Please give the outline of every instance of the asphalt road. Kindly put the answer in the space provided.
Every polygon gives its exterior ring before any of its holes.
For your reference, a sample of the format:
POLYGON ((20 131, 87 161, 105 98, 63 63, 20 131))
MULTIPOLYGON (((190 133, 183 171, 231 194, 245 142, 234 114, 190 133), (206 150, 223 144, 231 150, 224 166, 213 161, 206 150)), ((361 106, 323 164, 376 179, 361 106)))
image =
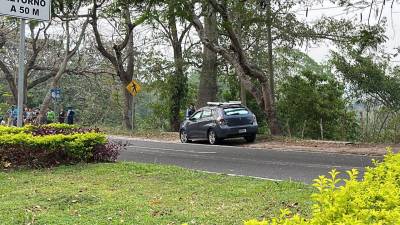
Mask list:
POLYGON ((312 180, 320 175, 326 175, 333 167, 342 172, 354 168, 358 169, 362 173, 365 166, 371 166, 371 157, 367 156, 298 151, 287 151, 264 149, 258 149, 224 145, 214 146, 199 143, 189 144, 155 142, 118 138, 117 140, 126 146, 126 149, 120 154, 119 161, 130 161, 173 165, 196 170, 234 175, 243 176, 248 176, 276 180, 292 180, 307 183, 312 183, 312 180))

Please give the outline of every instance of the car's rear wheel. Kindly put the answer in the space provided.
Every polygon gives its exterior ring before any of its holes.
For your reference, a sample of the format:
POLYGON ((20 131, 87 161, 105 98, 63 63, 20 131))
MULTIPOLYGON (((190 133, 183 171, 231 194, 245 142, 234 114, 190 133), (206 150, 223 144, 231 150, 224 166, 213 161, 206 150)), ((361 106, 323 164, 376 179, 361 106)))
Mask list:
POLYGON ((250 143, 254 142, 256 139, 256 134, 251 134, 253 135, 247 136, 244 137, 247 142, 250 143))
POLYGON ((208 140, 209 144, 214 145, 219 143, 220 141, 220 140, 217 136, 214 130, 209 130, 208 135, 208 140))
POLYGON ((189 143, 192 141, 188 139, 188 136, 186 131, 185 130, 181 130, 180 133, 180 139, 182 143, 189 143))

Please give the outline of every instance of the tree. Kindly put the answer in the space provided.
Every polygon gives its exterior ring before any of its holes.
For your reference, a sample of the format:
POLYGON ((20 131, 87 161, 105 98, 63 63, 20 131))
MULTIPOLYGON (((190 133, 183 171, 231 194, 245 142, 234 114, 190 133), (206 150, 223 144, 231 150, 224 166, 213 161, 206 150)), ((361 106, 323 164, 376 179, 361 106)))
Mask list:
POLYGON ((83 23, 79 25, 78 14, 83 2, 79 1, 74 3, 66 1, 69 3, 65 8, 63 7, 58 8, 60 13, 59 17, 64 26, 64 37, 66 41, 62 58, 61 62, 57 66, 56 73, 49 84, 49 88, 46 94, 40 107, 40 112, 37 120, 41 123, 45 122, 44 118, 47 112, 52 99, 51 92, 50 90, 56 88, 59 84, 60 79, 65 73, 67 69, 68 65, 72 58, 76 54, 84 39, 90 16, 87 14, 83 16, 85 19, 83 23), (74 40, 73 32, 71 32, 71 22, 78 20, 78 27, 73 30, 80 30, 77 35, 75 41, 74 40))
MULTIPOLYGON (((203 44, 202 67, 200 78, 200 83, 198 89, 197 108, 205 106, 209 102, 216 101, 218 92, 217 79, 218 68, 217 63, 217 55, 215 51, 213 51, 203 44)), ((212 7, 205 5, 204 9, 204 33, 207 40, 216 45, 218 41, 218 36, 217 17, 216 13, 212 7)))
POLYGON ((170 126, 172 131, 179 131, 181 119, 180 114, 182 106, 183 107, 187 92, 187 77, 185 73, 184 45, 185 38, 192 26, 184 21, 181 24, 178 16, 182 10, 179 3, 173 0, 168 1, 164 1, 164 4, 155 5, 157 6, 153 10, 153 18, 161 28, 164 36, 172 47, 173 51, 174 72, 173 76, 170 76, 168 80, 169 100, 169 114, 170 126), (178 27, 182 27, 181 31, 178 27))
POLYGON ((93 0, 91 23, 99 52, 110 62, 121 82, 121 87, 124 97, 123 119, 125 127, 130 130, 134 129, 135 125, 134 118, 134 97, 127 91, 126 86, 131 82, 134 77, 134 67, 135 55, 133 33, 134 28, 143 23, 148 16, 147 9, 134 21, 132 21, 130 9, 134 2, 124 1, 123 0, 114 2, 93 0), (119 43, 112 43, 112 47, 106 46, 106 42, 102 39, 102 35, 99 29, 99 19, 105 19, 103 20, 118 18, 117 14, 123 19, 116 23, 115 30, 120 36, 119 43), (111 15, 106 13, 101 14, 101 10, 107 11, 107 10, 111 11, 111 15))
POLYGON ((322 73, 318 74, 311 70, 304 70, 299 74, 292 77, 288 77, 279 87, 279 94, 277 103, 281 120, 285 122, 285 125, 287 134, 303 138, 305 137, 312 138, 343 139, 354 138, 356 131, 355 117, 354 113, 347 112, 345 99, 343 99, 344 91, 344 86, 337 81, 331 73, 322 73))
MULTIPOLYGON (((32 21, 28 24, 29 26, 30 36, 27 40, 27 59, 25 65, 24 75, 25 91, 24 101, 26 104, 28 91, 30 89, 38 84, 46 81, 56 74, 53 73, 37 74, 35 69, 40 62, 41 58, 46 57, 40 54, 45 51, 48 45, 49 36, 47 32, 51 24, 51 22, 47 24, 32 21)), ((16 24, 12 21, 4 21, 2 29, 0 29, 0 49, 3 49, 3 54, 0 55, 0 70, 2 71, 7 82, 11 93, 13 97, 14 104, 17 104, 17 97, 18 95, 17 90, 16 77, 18 68, 14 65, 17 65, 15 52, 17 52, 17 43, 12 43, 16 36, 16 33, 10 32, 16 24)))
POLYGON ((195 27, 203 44, 213 51, 218 53, 235 68, 236 72, 241 78, 247 90, 254 96, 258 103, 265 111, 270 125, 271 134, 276 135, 280 135, 282 132, 276 115, 276 111, 273 98, 268 80, 264 72, 255 65, 250 62, 239 36, 235 31, 232 25, 233 23, 230 19, 227 2, 219 3, 214 0, 209 0, 208 2, 220 15, 222 22, 221 24, 229 39, 230 43, 230 49, 224 48, 219 46, 214 43, 210 42, 205 34, 204 26, 199 17, 195 12, 193 6, 191 6, 191 20, 195 27), (251 79, 255 79, 259 84, 260 89, 253 83, 251 79))
POLYGON ((385 53, 378 52, 378 46, 382 44, 386 41, 383 28, 378 25, 375 26, 367 26, 363 29, 359 30, 360 34, 358 38, 353 39, 352 42, 341 45, 339 45, 340 51, 332 51, 332 56, 330 61, 335 67, 337 71, 352 88, 354 94, 359 98, 365 96, 379 102, 380 104, 395 111, 400 111, 400 77, 399 68, 390 68, 389 63, 391 56, 385 53))

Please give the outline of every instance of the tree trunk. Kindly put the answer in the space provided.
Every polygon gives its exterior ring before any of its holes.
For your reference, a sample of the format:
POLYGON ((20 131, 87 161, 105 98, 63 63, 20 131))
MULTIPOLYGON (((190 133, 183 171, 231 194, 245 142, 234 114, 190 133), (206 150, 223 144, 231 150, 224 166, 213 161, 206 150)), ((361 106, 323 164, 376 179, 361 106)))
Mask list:
POLYGON ((186 96, 186 86, 187 84, 183 66, 184 66, 183 51, 182 52, 181 38, 178 37, 178 32, 176 24, 176 19, 173 6, 171 4, 170 8, 169 23, 169 27, 171 31, 172 39, 171 38, 174 56, 174 63, 175 71, 171 81, 170 101, 171 105, 170 112, 170 125, 172 131, 179 131, 180 127, 180 111, 184 100, 186 96))
POLYGON ((243 82, 241 78, 239 76, 240 84, 240 97, 241 101, 244 106, 247 106, 247 99, 246 94, 247 94, 244 83, 243 82))
POLYGON ((125 128, 129 130, 133 130, 135 125, 133 117, 134 113, 133 115, 134 100, 132 94, 127 91, 126 86, 131 82, 129 81, 124 81, 126 82, 122 82, 122 90, 124 98, 123 118, 123 124, 125 128))
POLYGON ((97 13, 101 6, 104 2, 100 4, 95 0, 94 1, 92 12, 92 19, 91 23, 99 52, 107 59, 109 60, 120 79, 122 87, 122 93, 124 97, 123 124, 127 129, 132 130, 135 126, 134 99, 131 95, 126 89, 126 86, 132 81, 134 73, 134 53, 135 55, 133 44, 133 30, 137 24, 133 25, 130 15, 129 4, 124 4, 121 13, 122 18, 123 16, 125 28, 124 31, 125 32, 123 40, 118 44, 114 42, 113 48, 113 52, 109 52, 104 46, 98 26, 97 22, 99 18, 97 13), (128 54, 126 58, 124 53, 128 54))
POLYGON ((65 71, 70 58, 68 55, 66 55, 58 70, 57 74, 53 79, 46 94, 41 106, 40 107, 40 112, 38 116, 38 123, 43 123, 47 120, 45 120, 45 116, 47 112, 50 105, 52 99, 51 92, 50 90, 57 87, 58 85, 58 83, 65 71))
POLYGON ((283 135, 282 134, 282 130, 276 114, 276 110, 275 105, 272 100, 273 98, 270 92, 271 90, 268 88, 270 87, 268 83, 263 83, 262 86, 263 97, 264 105, 264 112, 266 113, 268 120, 271 134, 275 136, 283 135))
POLYGON ((268 75, 270 88, 270 92, 272 97, 272 103, 274 106, 275 102, 275 88, 274 71, 273 52, 273 48, 272 43, 273 45, 272 34, 272 19, 271 4, 271 0, 267 0, 266 4, 267 10, 267 40, 268 56, 267 54, 268 62, 267 61, 268 69, 268 75))
POLYGON ((174 44, 174 56, 175 72, 172 78, 172 87, 170 99, 171 105, 170 114, 171 112, 170 124, 172 131, 179 131, 180 127, 180 112, 186 93, 186 78, 184 74, 183 66, 184 62, 183 58, 182 49, 180 43, 176 43, 178 44, 174 44))
MULTIPOLYGON (((122 90, 123 88, 124 102, 123 117, 124 125, 126 129, 131 130, 135 129, 135 97, 134 97, 127 91, 126 86, 135 78, 134 75, 134 64, 135 56, 133 37, 133 32, 131 32, 127 46, 127 53, 128 57, 127 58, 128 62, 127 63, 126 73, 122 71, 121 82, 122 80, 123 85, 122 90)), ((129 11, 125 12, 129 14, 129 11)))
MULTIPOLYGON (((203 44, 203 58, 202 71, 200 77, 200 82, 198 96, 197 104, 197 108, 205 106, 208 102, 212 101, 216 101, 218 88, 217 85, 217 74, 218 70, 217 63, 217 53, 211 50, 203 44)), ((204 31, 206 36, 211 43, 217 44, 218 40, 218 32, 217 27, 216 14, 212 7, 208 7, 207 12, 205 19, 204 31)))

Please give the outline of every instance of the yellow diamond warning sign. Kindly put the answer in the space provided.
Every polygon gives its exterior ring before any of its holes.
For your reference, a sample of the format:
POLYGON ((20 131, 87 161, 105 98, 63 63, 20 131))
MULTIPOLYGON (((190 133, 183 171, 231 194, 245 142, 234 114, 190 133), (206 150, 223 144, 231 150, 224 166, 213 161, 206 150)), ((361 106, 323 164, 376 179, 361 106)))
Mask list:
POLYGON ((126 87, 127 91, 133 95, 134 96, 136 96, 139 91, 140 93, 141 87, 135 80, 132 80, 126 87))

